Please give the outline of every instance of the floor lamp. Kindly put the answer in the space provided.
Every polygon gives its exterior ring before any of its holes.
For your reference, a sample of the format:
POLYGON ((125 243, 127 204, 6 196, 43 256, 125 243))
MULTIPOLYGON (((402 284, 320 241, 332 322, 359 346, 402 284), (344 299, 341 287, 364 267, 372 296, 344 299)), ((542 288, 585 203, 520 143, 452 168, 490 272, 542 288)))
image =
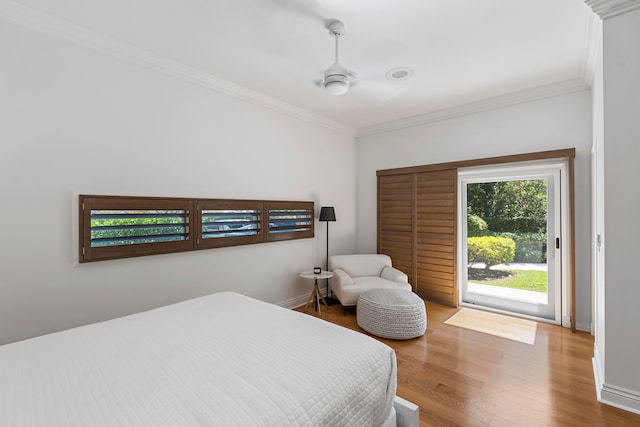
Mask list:
MULTIPOLYGON (((326 267, 328 271, 328 257, 329 249, 328 251, 329 239, 329 227, 328 222, 335 222, 336 220, 334 207, 321 207, 319 221, 323 222, 327 222, 326 228, 327 232, 326 251, 326 267)), ((326 294, 327 298, 326 299, 327 305, 331 305, 336 303, 335 299, 329 297, 329 279, 327 279, 326 294)))

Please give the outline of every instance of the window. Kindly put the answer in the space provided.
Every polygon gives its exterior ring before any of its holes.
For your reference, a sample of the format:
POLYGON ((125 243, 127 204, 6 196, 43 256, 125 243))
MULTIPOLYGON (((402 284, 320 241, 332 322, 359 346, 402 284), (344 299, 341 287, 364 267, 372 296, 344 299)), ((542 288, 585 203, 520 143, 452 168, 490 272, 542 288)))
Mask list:
POLYGON ((185 210, 176 210, 161 209, 157 210, 91 210, 91 247, 101 247, 187 240, 189 223, 188 219, 189 211, 185 210))
POLYGON ((193 202, 189 200, 153 198, 140 198, 97 196, 80 196, 80 262, 91 261, 175 252, 190 250, 193 246, 190 238, 193 210, 193 202))
POLYGON ((198 200, 198 216, 200 223, 197 244, 200 249, 258 243, 262 243, 262 222, 263 202, 257 201, 223 200, 198 200))
POLYGON ((313 237, 314 229, 314 218, 313 203, 295 202, 269 202, 267 205, 269 220, 267 241, 272 241, 299 238, 313 237))
POLYGON ((198 199, 108 196, 79 196, 80 216, 80 262, 86 262, 194 250, 314 237, 314 202, 265 201, 222 199, 198 199))

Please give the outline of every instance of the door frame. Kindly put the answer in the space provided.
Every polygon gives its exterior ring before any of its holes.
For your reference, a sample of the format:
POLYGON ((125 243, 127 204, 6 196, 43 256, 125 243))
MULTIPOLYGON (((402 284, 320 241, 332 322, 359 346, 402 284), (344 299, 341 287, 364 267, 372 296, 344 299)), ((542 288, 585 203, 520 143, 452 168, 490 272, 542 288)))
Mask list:
POLYGON ((569 255, 573 250, 570 239, 570 203, 569 180, 570 166, 568 160, 555 159, 549 160, 535 161, 497 165, 488 165, 462 168, 458 168, 458 180, 457 223, 459 232, 457 237, 458 263, 457 285, 458 289, 458 305, 513 315, 547 323, 560 324, 565 327, 571 327, 569 299, 569 278, 570 272, 569 255), (559 170, 559 178, 554 190, 559 192, 560 207, 556 235, 560 236, 559 271, 555 273, 556 287, 556 297, 555 320, 547 319, 523 314, 515 313, 495 308, 480 306, 463 302, 463 286, 467 278, 467 259, 466 246, 467 231, 465 190, 463 190, 464 177, 472 176, 476 178, 486 177, 487 179, 501 177, 552 174, 559 170))

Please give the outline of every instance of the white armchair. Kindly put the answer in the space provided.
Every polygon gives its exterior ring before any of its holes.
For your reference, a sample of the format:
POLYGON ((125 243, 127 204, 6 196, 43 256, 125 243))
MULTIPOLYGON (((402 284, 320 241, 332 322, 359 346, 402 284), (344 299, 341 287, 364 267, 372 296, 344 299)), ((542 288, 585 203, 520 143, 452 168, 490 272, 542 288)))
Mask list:
POLYGON ((358 298, 362 292, 372 289, 379 288, 404 289, 412 291, 412 287, 408 282, 408 278, 406 274, 392 266, 392 262, 389 256, 381 254, 359 254, 355 255, 336 255, 329 257, 328 267, 333 273, 331 284, 332 291, 343 306, 352 306, 356 305, 358 298))

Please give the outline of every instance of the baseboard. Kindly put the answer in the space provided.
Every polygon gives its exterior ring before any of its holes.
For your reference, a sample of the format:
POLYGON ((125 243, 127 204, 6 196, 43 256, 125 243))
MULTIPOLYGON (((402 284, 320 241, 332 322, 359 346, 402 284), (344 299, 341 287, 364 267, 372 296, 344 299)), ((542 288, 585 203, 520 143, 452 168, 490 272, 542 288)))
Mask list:
POLYGON ((594 376, 597 398, 599 402, 625 410, 633 413, 640 414, 640 393, 625 388, 607 384, 604 378, 604 372, 603 367, 599 358, 597 350, 592 360, 594 371, 594 376))
POLYGON ((601 389, 599 402, 601 402, 633 413, 640 414, 640 393, 624 388, 611 385, 605 382, 601 389))
MULTIPOLYGON (((592 334, 593 335, 592 329, 592 325, 590 324, 580 323, 576 323, 576 330, 584 332, 588 332, 592 334)), ((571 327, 571 323, 570 318, 569 316, 562 316, 562 318, 561 322, 563 327, 569 328, 571 327)))
MULTIPOLYGON (((306 304, 309 298, 309 293, 294 297, 275 304, 285 308, 291 309, 296 308, 302 306, 306 304)), ((321 294, 326 297, 324 290, 320 290, 321 294)))
POLYGON ((592 358, 592 362, 594 373, 594 380, 596 389, 597 399, 599 401, 601 401, 601 394, 602 388, 604 381, 604 373, 601 361, 600 362, 599 353, 597 347, 594 347, 594 357, 592 358))
POLYGON ((308 301, 309 295, 302 295, 300 296, 294 297, 278 303, 275 304, 277 305, 286 308, 291 309, 299 307, 303 305, 308 301))
POLYGON ((394 399, 394 408, 396 412, 396 419, 397 427, 419 427, 419 407, 416 405, 402 398, 395 396, 394 399))
POLYGON ((580 331, 585 332, 591 333, 591 325, 589 324, 580 323, 576 323, 576 330, 580 331))

